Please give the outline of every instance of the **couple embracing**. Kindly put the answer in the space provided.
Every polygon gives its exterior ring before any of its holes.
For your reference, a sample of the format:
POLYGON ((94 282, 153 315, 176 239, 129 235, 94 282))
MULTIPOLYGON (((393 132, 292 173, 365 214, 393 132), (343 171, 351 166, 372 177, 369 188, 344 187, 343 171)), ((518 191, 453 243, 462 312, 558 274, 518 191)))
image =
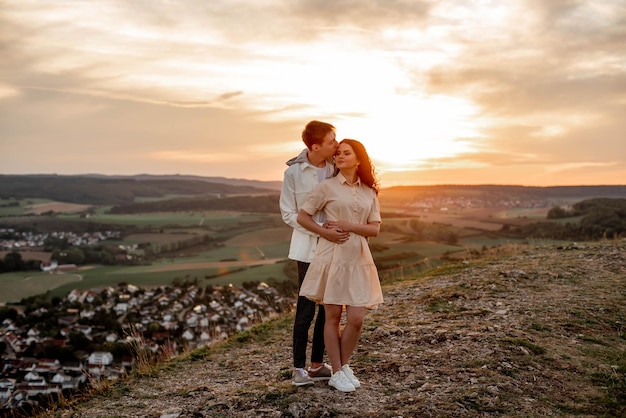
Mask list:
POLYGON ((375 308, 384 301, 378 275, 368 244, 368 238, 378 236, 381 220, 378 198, 378 184, 371 161, 364 146, 358 141, 349 138, 337 143, 334 125, 311 120, 302 132, 302 139, 307 147, 299 155, 287 162, 280 198, 280 209, 284 222, 293 228, 288 258, 297 261, 299 292, 293 329, 293 365, 292 384, 298 386, 309 385, 317 381, 328 381, 329 385, 343 392, 351 392, 360 387, 360 382, 348 364, 357 345, 367 310, 375 308), (315 317, 310 367, 305 369, 309 329, 315 317), (340 323, 345 306, 345 326, 341 329, 340 323), (322 360, 326 349, 330 366, 322 360))

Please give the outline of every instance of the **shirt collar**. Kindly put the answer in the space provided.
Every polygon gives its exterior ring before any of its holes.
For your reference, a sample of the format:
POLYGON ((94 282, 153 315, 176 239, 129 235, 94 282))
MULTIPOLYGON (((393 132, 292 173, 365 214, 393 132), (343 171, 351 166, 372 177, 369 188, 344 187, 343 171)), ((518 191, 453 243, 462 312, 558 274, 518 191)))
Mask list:
POLYGON ((357 176, 357 179, 355 183, 351 184, 350 184, 340 171, 336 176, 340 184, 346 184, 350 186, 359 186, 361 185, 361 181, 360 177, 357 176))

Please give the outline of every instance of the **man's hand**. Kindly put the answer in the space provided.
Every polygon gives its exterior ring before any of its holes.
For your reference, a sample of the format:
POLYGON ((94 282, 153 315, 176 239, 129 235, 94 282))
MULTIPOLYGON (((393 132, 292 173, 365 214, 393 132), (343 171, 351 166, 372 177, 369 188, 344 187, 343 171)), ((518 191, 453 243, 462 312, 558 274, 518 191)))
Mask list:
POLYGON ((350 222, 338 221, 327 221, 323 226, 326 228, 340 230, 346 232, 352 232, 350 228, 352 224, 350 222))
POLYGON ((335 243, 341 244, 345 242, 349 239, 349 233, 340 228, 336 226, 336 222, 328 222, 323 225, 324 229, 324 234, 321 235, 328 240, 335 243))

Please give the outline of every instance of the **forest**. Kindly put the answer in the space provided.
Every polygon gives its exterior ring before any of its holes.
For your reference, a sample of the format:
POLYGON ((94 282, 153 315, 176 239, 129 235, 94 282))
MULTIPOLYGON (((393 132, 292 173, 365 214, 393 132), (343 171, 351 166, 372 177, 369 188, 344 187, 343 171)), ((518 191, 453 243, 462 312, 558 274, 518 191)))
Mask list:
POLYGON ((543 222, 538 222, 516 227, 503 227, 503 232, 512 236, 519 236, 537 238, 544 238, 568 240, 586 240, 611 239, 626 237, 626 199, 620 198, 613 199, 607 198, 590 199, 575 203, 570 209, 557 206, 552 208, 548 213, 548 221, 543 222), (549 221, 554 219, 566 220, 566 223, 549 221))

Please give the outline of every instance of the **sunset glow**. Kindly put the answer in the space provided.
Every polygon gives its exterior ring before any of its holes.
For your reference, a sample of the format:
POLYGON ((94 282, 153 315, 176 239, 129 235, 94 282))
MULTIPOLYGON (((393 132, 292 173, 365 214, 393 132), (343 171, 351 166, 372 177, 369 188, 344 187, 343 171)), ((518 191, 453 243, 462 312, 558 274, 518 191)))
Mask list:
POLYGON ((626 108, 626 46, 624 42, 626 11, 622 0, 554 2, 477 0, 461 1, 357 2, 217 1, 199 2, 188 0, 161 2, 7 0, 0 9, 0 41, 3 67, 0 82, 0 171, 5 174, 51 173, 66 174, 185 174, 281 181, 286 162, 303 148, 299 133, 310 119, 324 120, 336 126, 338 139, 355 138, 366 144, 385 186, 398 184, 485 183, 536 185, 623 184, 626 176, 626 149, 623 145, 626 108))
POLYGON ((378 109, 373 109, 369 117, 345 121, 345 130, 355 133, 355 138, 360 138, 370 151, 372 158, 380 162, 379 168, 400 170, 404 167, 420 166, 426 161, 439 158, 453 157, 472 150, 471 145, 463 142, 463 138, 477 135, 477 119, 471 118, 473 110, 469 104, 451 97, 405 97, 380 101, 378 109))

